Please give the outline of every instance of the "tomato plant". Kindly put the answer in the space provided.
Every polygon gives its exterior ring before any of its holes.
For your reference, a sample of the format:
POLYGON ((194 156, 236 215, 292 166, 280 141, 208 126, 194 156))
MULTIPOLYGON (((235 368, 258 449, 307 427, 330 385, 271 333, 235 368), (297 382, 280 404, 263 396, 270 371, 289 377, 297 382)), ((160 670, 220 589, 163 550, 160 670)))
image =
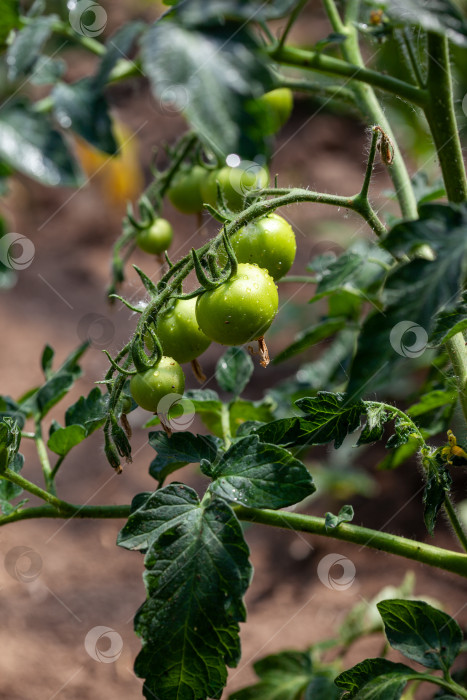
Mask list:
MULTIPOLYGON (((467 461, 467 183, 462 140, 467 19, 460 3, 389 0, 385 3, 323 0, 319 26, 327 22, 327 35, 313 43, 297 31, 317 8, 306 0, 168 1, 161 17, 153 5, 112 34, 97 3, 84 12, 81 0, 48 14, 48 3, 5 0, 1 18, 0 192, 8 197, 9 180, 19 174, 49 187, 83 187, 80 161, 92 178, 109 158, 114 165, 127 141, 111 106, 134 99, 145 77, 156 102, 152 134, 158 134, 158 113, 179 111, 189 128, 158 150, 147 184, 130 201, 112 252, 109 301, 130 312, 124 341, 117 351, 105 338, 106 369, 90 393, 67 405, 61 425, 54 408, 74 388, 91 335, 57 367, 53 348, 47 344, 41 355, 42 380, 25 393, 0 396, 0 526, 31 519, 121 519, 118 546, 144 554, 146 596, 135 615, 135 631, 142 644, 134 665, 145 698, 204 700, 221 697, 231 669, 241 661, 240 626, 247 620, 244 598, 252 579, 248 524, 348 543, 370 553, 376 567, 396 560, 430 567, 461 589, 467 575, 465 468, 467 461), (316 191, 295 175, 295 165, 276 174, 277 158, 292 139, 304 150, 303 130, 318 110, 343 112, 368 139, 357 159, 364 166, 343 194, 316 191), (131 428, 154 428, 144 440, 156 454, 149 466, 150 487, 121 503, 70 503, 58 478, 71 451, 86 440, 98 470, 106 460, 118 475, 139 453, 131 428), (352 230, 338 250, 311 255, 304 226, 292 275, 296 246, 294 231, 277 212, 293 206, 304 216, 316 205, 334 207, 333 227, 343 224, 352 230), (142 269, 134 265, 142 289, 124 285, 134 246, 158 255, 168 250, 174 233, 163 209, 167 200, 184 213, 202 213, 209 236, 193 231, 187 248, 142 269), (394 512, 384 524, 367 516, 361 491, 344 481, 337 460, 367 485, 391 471, 397 488, 372 492, 376 510, 393 496, 394 512), (411 498, 428 539, 398 517, 407 504, 397 499, 412 470, 420 482, 411 498), (200 388, 187 388, 179 362, 194 361, 207 347, 211 371, 200 388), (415 155, 400 148, 412 128, 431 156, 430 170, 417 172, 415 155), (90 73, 75 81, 66 59, 91 54, 90 73), (278 147, 272 135, 291 115, 292 93, 297 103, 286 140, 278 147), (37 455, 24 470, 24 440, 34 446, 37 455), (273 361, 259 381, 255 364, 269 365, 266 331, 273 361), (104 454, 87 442, 92 433, 99 434, 104 454), (383 172, 393 187, 376 193, 383 172), (333 496, 328 513, 319 496, 333 496), (390 60, 376 58, 382 43, 390 60), (194 466, 190 481, 179 469, 194 466), (157 415, 142 419, 138 406, 157 415), (410 130, 400 119, 410 111, 410 130), (195 417, 201 434, 190 430, 195 417), (367 467, 355 468, 361 454, 367 467)), ((231 693, 232 700, 371 699, 398 700, 419 697, 467 698, 463 606, 457 610, 450 599, 425 601, 408 573, 403 582, 357 603, 329 637, 256 660, 257 683, 231 693), (379 634, 381 655, 365 659, 355 641, 379 634)), ((10 199, 0 222, 0 281, 9 294, 35 255, 30 239, 10 230, 10 199)), ((306 582, 327 587, 336 596, 355 582, 356 565, 335 551, 322 557, 306 582)), ((338 171, 341 154, 356 149, 343 129, 330 173, 338 171)))

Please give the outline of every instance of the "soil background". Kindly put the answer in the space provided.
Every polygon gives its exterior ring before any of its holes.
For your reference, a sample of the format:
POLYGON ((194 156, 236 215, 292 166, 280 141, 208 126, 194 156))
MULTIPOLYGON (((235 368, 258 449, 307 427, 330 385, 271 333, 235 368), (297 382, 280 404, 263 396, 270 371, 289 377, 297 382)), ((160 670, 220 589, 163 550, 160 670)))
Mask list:
MULTIPOLYGON (((135 678, 131 665, 141 646, 133 631, 132 617, 144 598, 142 556, 114 546, 121 521, 41 521, 18 522, 0 531, 0 699, 5 700, 136 700, 141 697, 141 681, 135 678), (97 625, 113 629, 122 638, 121 656, 113 663, 101 663, 90 656, 85 645, 86 634, 97 625)), ((118 235, 125 202, 112 203, 105 177, 95 176, 79 191, 47 189, 18 176, 1 208, 11 229, 32 239, 36 248, 33 264, 19 274, 16 286, 0 295, 2 393, 16 397, 41 382, 40 353, 47 342, 55 348, 58 363, 88 335, 94 342, 83 360, 84 376, 77 383, 68 401, 58 405, 49 417, 62 421, 65 408, 82 394, 86 395, 108 367, 101 348, 105 347, 114 354, 130 336, 136 317, 120 305, 109 308, 104 295, 109 281, 110 247, 118 235)), ((238 668, 232 670, 225 695, 255 680, 252 663, 266 654, 289 648, 303 649, 332 635, 354 603, 367 601, 385 585, 400 585, 408 568, 416 573, 416 596, 436 598, 465 627, 467 616, 466 587, 457 577, 389 556, 331 540, 254 526, 246 530, 256 574, 247 596, 248 621, 241 629, 243 656, 238 668), (317 564, 329 552, 349 558, 355 567, 355 581, 343 591, 327 587, 317 576, 317 564)), ((279 173, 280 186, 298 185, 341 194, 354 194, 363 175, 368 134, 360 121, 303 96, 297 98, 292 118, 278 136, 271 173, 279 173)), ((134 460, 121 477, 114 474, 104 458, 101 432, 74 449, 63 466, 57 481, 60 496, 75 503, 128 503, 136 493, 155 489, 147 468, 154 455, 147 442, 144 411, 132 412, 134 460)), ((374 471, 370 467, 380 456, 363 456, 362 472, 371 472, 377 486, 375 501, 362 495, 352 498, 356 514, 354 522, 455 548, 446 525, 442 521, 434 539, 427 538, 422 521, 421 478, 414 464, 395 473, 374 471)), ((152 98, 144 79, 112 88, 109 93, 114 115, 136 135, 144 175, 147 181, 152 150, 164 140, 171 142, 185 129, 182 118, 152 98)), ((359 219, 348 213, 317 205, 303 205, 281 212, 296 229, 299 251, 292 273, 303 274, 308 260, 321 251, 342 249, 354 237, 371 235, 359 219)), ((281 287, 281 312, 269 339, 272 354, 285 347, 302 323, 312 323, 320 312, 305 303, 311 296, 310 288, 292 284, 281 287)), ((204 240, 196 219, 178 214, 168 204, 165 214, 173 223, 176 234, 171 256, 176 259, 204 240)), ((107 3, 109 34, 129 16, 157 17, 154 3, 115 2, 107 3)), ((264 389, 293 374, 299 361, 265 369, 257 366, 248 396, 259 399, 264 389)), ((318 10, 311 6, 294 39, 311 42, 327 35, 329 28, 318 10)), ((379 653, 384 641, 376 636, 358 642, 345 657, 346 666, 379 653)), ((343 501, 328 494, 314 497, 306 508, 311 513, 337 512, 343 501)), ((213 368, 223 349, 214 346, 202 357, 208 387, 216 389, 213 368)), ((40 468, 30 443, 25 442, 25 476, 41 484, 40 468)), ((389 183, 381 164, 376 165, 372 193, 376 207, 389 183)), ((70 54, 70 80, 91 72, 94 63, 70 54)), ((185 469, 176 476, 201 491, 206 483, 196 469, 185 469)), ((138 300, 144 296, 136 275, 130 272, 124 295, 138 300)), ((156 265, 137 252, 131 260, 157 276, 156 265)), ((319 463, 327 459, 327 450, 318 450, 312 458, 319 463)), ((432 697, 433 692, 420 691, 416 698, 432 697)), ((196 388, 196 381, 188 376, 187 388, 196 388)), ((98 649, 105 654, 107 641, 103 638, 98 649)), ((457 484, 460 499, 465 491, 465 484, 457 484)))

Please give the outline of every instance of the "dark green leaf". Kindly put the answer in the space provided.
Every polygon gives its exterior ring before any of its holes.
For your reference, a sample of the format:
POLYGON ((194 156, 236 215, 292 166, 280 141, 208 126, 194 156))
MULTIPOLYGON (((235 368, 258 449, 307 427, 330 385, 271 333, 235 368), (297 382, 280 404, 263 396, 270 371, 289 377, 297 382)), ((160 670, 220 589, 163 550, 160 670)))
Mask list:
POLYGON ((409 677, 416 675, 416 672, 406 665, 392 662, 382 658, 371 658, 363 661, 352 668, 340 674, 335 680, 336 685, 347 692, 342 696, 342 700, 351 700, 351 698, 358 698, 358 700, 398 700, 409 677))
POLYGON ((296 651, 286 651, 263 658, 254 664, 255 671, 261 680, 254 685, 235 692, 229 696, 229 700, 298 700, 312 677, 312 662, 309 654, 296 651))
POLYGON ((230 347, 219 360, 216 366, 216 379, 219 385, 224 391, 233 393, 238 397, 240 395, 248 383, 254 370, 253 362, 250 356, 243 348, 235 347, 230 347))
POLYGON ((386 444, 386 449, 391 449, 398 448, 407 443, 413 434, 413 427, 411 423, 404 419, 400 416, 397 416, 394 424, 395 432, 388 440, 386 444))
POLYGON ((365 404, 367 417, 367 421, 363 429, 357 442, 358 446, 365 444, 370 444, 378 441, 382 438, 384 430, 384 425, 389 419, 387 412, 382 406, 369 402, 365 404))
POLYGON ((304 700, 338 700, 341 696, 341 691, 336 686, 332 679, 322 675, 316 675, 312 680, 305 690, 304 700))
POLYGON ((66 129, 70 128, 100 151, 111 154, 117 154, 117 145, 113 136, 106 98, 101 93, 97 93, 93 84, 92 78, 85 78, 73 84, 60 83, 55 86, 52 93, 54 104, 54 113, 61 126, 66 129))
POLYGON ((427 204, 420 207, 420 220, 404 222, 395 226, 384 241, 384 246, 397 256, 409 255, 421 245, 428 245, 436 255, 434 260, 415 258, 407 263, 402 263, 389 274, 383 296, 386 307, 382 313, 373 313, 365 321, 359 339, 357 353, 352 366, 348 392, 353 396, 358 396, 392 377, 395 367, 404 357, 406 362, 422 355, 426 347, 436 313, 447 305, 454 305, 461 292, 464 256, 467 248, 467 205, 454 205, 427 204))
POLYGON ((42 369, 47 380, 50 377, 51 373, 52 364, 55 352, 51 346, 46 345, 42 355, 41 362, 42 369))
POLYGON ((8 468, 15 458, 18 451, 21 439, 20 429, 14 419, 9 417, 5 417, 0 422, 0 474, 8 468))
POLYGON ((230 427, 232 435, 238 435, 239 431, 246 422, 253 422, 268 423, 274 419, 273 411, 275 404, 271 398, 266 397, 264 400, 255 402, 239 399, 230 404, 230 427))
POLYGON ((185 0, 178 4, 175 10, 176 14, 185 25, 196 25, 217 24, 226 20, 236 20, 256 22, 280 18, 288 14, 295 4, 297 0, 210 0, 209 4, 203 0, 185 0))
POLYGON ((301 501, 315 491, 311 476, 301 462, 293 457, 287 450, 277 446, 260 442, 257 435, 250 435, 235 442, 211 470, 211 475, 214 480, 209 489, 213 493, 227 500, 249 507, 278 509, 301 501))
POLYGON ((11 30, 17 27, 19 23, 19 4, 18 0, 2 0, 2 10, 0 14, 0 48, 4 48, 7 39, 11 30))
POLYGON ((341 445, 347 435, 360 428, 360 415, 365 412, 365 404, 361 401, 354 401, 343 394, 327 392, 319 392, 316 397, 300 399, 294 403, 307 415, 301 422, 302 428, 308 432, 308 444, 312 445, 323 444, 333 441, 336 449, 341 445))
POLYGON ((437 314, 434 320, 434 326, 429 338, 430 345, 436 347, 440 345, 457 333, 465 331, 467 327, 467 293, 464 293, 461 300, 450 310, 442 311, 437 314))
POLYGON ((8 73, 8 80, 14 81, 23 76, 27 75, 33 68, 42 51, 44 45, 52 34, 52 29, 58 18, 56 15, 48 15, 34 18, 20 31, 16 35, 15 40, 9 48, 7 53, 8 73))
POLYGON ((295 337, 294 342, 281 352, 274 357, 273 363, 277 364, 286 360, 300 353, 309 347, 316 344, 333 335, 338 331, 349 325, 347 317, 332 317, 308 328, 302 331, 295 337))
POLYGON ((391 646, 408 658, 419 663, 428 668, 437 669, 448 671, 458 654, 462 643, 462 631, 456 621, 447 614, 421 601, 394 600, 381 601, 377 606, 384 623, 386 635, 391 646))
POLYGON ((0 110, 0 158, 17 170, 46 185, 53 186, 77 186, 82 179, 76 163, 72 157, 61 134, 52 127, 47 116, 33 111, 28 104, 4 105, 0 110))
POLYGON ((427 4, 422 0, 387 0, 384 4, 386 13, 398 24, 419 27, 425 30, 444 35, 452 42, 463 47, 467 46, 467 24, 460 10, 449 0, 438 0, 434 3, 427 4))
POLYGON ((21 430, 24 426, 26 417, 19 404, 10 397, 6 396, 0 396, 0 422, 5 418, 10 418, 14 420, 21 430))
POLYGON ((199 463, 203 460, 214 461, 217 455, 218 445, 215 437, 208 435, 194 435, 188 432, 175 432, 170 439, 163 431, 149 433, 149 443, 157 452, 157 457, 150 463, 149 474, 161 484, 169 474, 183 466, 190 463, 199 463))
POLYGON ((352 522, 354 515, 354 511, 352 505, 345 505, 340 509, 339 513, 335 515, 329 512, 325 513, 325 528, 327 532, 329 532, 337 527, 340 523, 345 522, 352 522))
POLYGON ((415 438, 409 438, 408 442, 403 444, 399 447, 394 449, 378 464, 377 468, 380 470, 390 470, 395 469, 405 462, 418 451, 419 441, 415 438))
POLYGON ((424 518, 425 524, 430 535, 434 535, 434 529, 438 515, 444 503, 446 497, 449 493, 452 482, 451 476, 447 470, 437 464, 435 460, 425 457, 424 462, 425 475, 426 483, 423 497, 424 509, 424 518))
POLYGON ((87 437, 85 428, 81 425, 73 425, 55 430, 49 439, 47 444, 50 450, 59 455, 64 456, 76 445, 83 441, 87 437))
POLYGON ((418 205, 424 204, 434 200, 442 198, 446 196, 446 194, 442 178, 440 178, 434 182, 430 183, 426 172, 422 171, 418 171, 411 179, 414 192, 418 205))
POLYGON ((273 87, 266 60, 262 55, 256 40, 246 27, 228 22, 223 25, 201 31, 184 28, 167 17, 154 24, 142 39, 142 59, 145 72, 149 78, 157 100, 171 101, 175 108, 181 111, 206 145, 221 159, 232 153, 239 154, 241 158, 253 160, 268 151, 266 139, 262 126, 266 109, 260 104, 252 111, 251 101, 273 87))
POLYGON ((119 543, 128 548, 128 532, 131 528, 133 537, 152 541, 145 558, 147 599, 135 617, 135 630, 142 640, 143 648, 135 661, 136 675, 145 679, 143 693, 146 698, 165 700, 203 700, 207 697, 219 697, 227 679, 226 666, 236 666, 240 657, 239 624, 246 617, 242 598, 251 580, 251 568, 240 524, 231 509, 225 502, 216 499, 202 507, 195 492, 185 485, 173 484, 149 496, 153 526, 142 518, 144 506, 141 500, 138 510, 131 516, 119 539, 119 543), (134 518, 139 518, 140 528, 134 518))
MULTIPOLYGON (((24 491, 21 487, 5 479, 0 479, 0 510, 3 515, 9 515, 18 509, 24 502, 24 501, 20 504, 12 505, 11 501, 20 495, 24 491)), ((24 458, 21 453, 16 453, 9 464, 9 468, 16 473, 20 472, 23 466, 24 458)))
POLYGON ((96 90, 103 91, 108 81, 111 72, 119 60, 123 58, 127 58, 136 39, 142 33, 146 26, 144 22, 138 21, 127 22, 127 23, 106 41, 106 47, 107 50, 102 59, 97 72, 93 79, 96 90))
POLYGON ((66 426, 80 425, 84 427, 86 431, 86 436, 88 436, 102 425, 105 420, 108 409, 108 397, 102 394, 98 386, 91 390, 87 397, 81 396, 79 400, 68 408, 65 414, 65 422, 66 426))
POLYGON ((65 61, 61 59, 51 59, 50 57, 40 56, 35 65, 33 74, 30 76, 29 81, 34 85, 43 86, 57 83, 66 71, 67 65, 65 61))
POLYGON ((413 418, 420 416, 437 408, 457 402, 457 393, 454 388, 451 390, 433 390, 421 396, 419 401, 408 408, 406 413, 413 418))

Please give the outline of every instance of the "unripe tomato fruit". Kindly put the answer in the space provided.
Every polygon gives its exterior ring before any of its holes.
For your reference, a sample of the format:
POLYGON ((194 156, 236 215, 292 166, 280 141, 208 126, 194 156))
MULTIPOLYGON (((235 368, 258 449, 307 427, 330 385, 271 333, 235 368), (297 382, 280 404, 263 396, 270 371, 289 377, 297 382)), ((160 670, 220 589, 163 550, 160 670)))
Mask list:
POLYGON ((175 178, 167 193, 170 201, 175 208, 185 214, 195 214, 203 211, 203 198, 201 192, 201 186, 209 175, 209 172, 199 165, 195 165, 190 171, 181 174, 175 178))
MULTIPOLYGON (((239 263, 249 263, 256 264, 261 268, 266 269, 274 280, 279 279, 288 272, 294 261, 296 250, 296 243, 294 231, 288 222, 280 216, 273 213, 249 224, 238 231, 230 239, 231 244, 239 263)), ((227 260, 225 249, 221 246, 219 254, 219 262, 224 265, 227 260)))
POLYGON ((131 378, 130 383, 130 391, 133 398, 142 408, 152 412, 157 412, 158 405, 162 398, 168 394, 173 393, 183 395, 185 386, 185 376, 179 364, 171 357, 163 356, 160 361, 155 367, 144 372, 138 373, 131 378))
POLYGON ((237 274, 215 289, 205 292, 197 297, 196 310, 196 316, 201 330, 211 339, 221 344, 228 345, 241 345, 247 342, 262 337, 271 324, 278 310, 278 294, 276 286, 272 278, 267 271, 255 265, 247 264, 239 264, 237 274))
POLYGON ((267 122, 264 129, 266 134, 271 134, 275 133, 286 123, 290 116, 293 108, 293 92, 288 88, 277 88, 261 96, 258 101, 266 107, 268 114, 267 122))
MULTIPOLYGON (((195 312, 196 304, 196 298, 185 300, 176 300, 172 306, 159 315, 155 329, 165 355, 172 357, 179 363, 191 362, 205 351, 212 341, 203 333, 199 327, 195 312)), ((155 344, 148 332, 145 336, 145 343, 151 353, 155 344)))
POLYGON ((243 207, 245 193, 259 191, 267 186, 269 181, 269 173, 266 167, 255 166, 245 170, 240 167, 234 167, 225 166, 219 170, 215 170, 211 172, 201 186, 201 192, 203 197, 203 201, 214 207, 217 207, 217 181, 219 181, 227 206, 233 211, 240 211, 243 207))
POLYGON ((148 253, 156 255, 160 254, 167 250, 171 244, 173 237, 173 230, 171 225, 166 219, 158 218, 154 222, 149 228, 139 231, 136 238, 136 242, 139 248, 148 253))

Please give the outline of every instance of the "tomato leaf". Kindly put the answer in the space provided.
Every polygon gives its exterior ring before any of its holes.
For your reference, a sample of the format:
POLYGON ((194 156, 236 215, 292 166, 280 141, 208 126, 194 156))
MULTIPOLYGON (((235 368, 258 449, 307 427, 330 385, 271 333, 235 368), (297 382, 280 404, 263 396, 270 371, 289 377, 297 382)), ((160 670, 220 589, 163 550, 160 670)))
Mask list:
POLYGON ((253 160, 268 151, 268 146, 262 125, 266 108, 260 105, 252 112, 251 101, 273 87, 266 60, 262 55, 257 41, 245 26, 230 22, 201 30, 186 28, 166 16, 151 27, 143 36, 141 53, 144 70, 150 80, 155 97, 163 103, 169 101, 183 114, 205 144, 221 159, 232 153, 238 154, 241 158, 253 160))
POLYGON ((176 6, 175 13, 186 25, 204 25, 212 23, 218 24, 219 21, 234 20, 257 22, 267 20, 278 19, 288 14, 295 4, 297 0, 211 0, 208 4, 203 0, 185 0, 176 6))
POLYGON ((52 363, 55 353, 52 347, 47 344, 44 349, 41 359, 41 364, 46 380, 51 376, 52 363))
POLYGON ((21 439, 20 429, 14 419, 5 416, 0 422, 0 474, 8 468, 15 458, 15 457, 18 452, 21 439))
POLYGON ((157 456, 151 463, 149 469, 150 475, 162 484, 167 476, 174 471, 190 463, 199 463, 203 460, 214 461, 218 450, 218 441, 215 437, 208 435, 194 435, 188 432, 175 432, 170 439, 163 431, 149 433, 149 445, 157 451, 157 456))
POLYGON ((8 80, 14 81, 21 77, 26 75, 32 71, 40 55, 45 44, 52 34, 53 26, 59 20, 57 15, 34 17, 21 31, 17 32, 15 39, 8 49, 7 53, 8 75, 8 80))
POLYGON ((335 680, 335 685, 347 692, 342 696, 342 700, 350 700, 356 698, 363 700, 399 700, 409 677, 416 675, 416 672, 406 665, 392 662, 382 658, 370 658, 343 672, 335 680))
POLYGON ((219 697, 227 679, 226 666, 236 666, 240 656, 239 623, 245 620, 245 611, 242 598, 250 582, 252 570, 248 560, 248 551, 239 522, 230 507, 218 498, 205 505, 201 505, 195 492, 183 484, 172 484, 151 494, 144 494, 121 534, 118 542, 121 546, 150 544, 145 558, 147 599, 135 616, 135 630, 142 640, 143 647, 135 662, 135 673, 145 679, 143 694, 147 699, 171 700, 175 696, 182 700, 203 700, 207 697, 219 697))
POLYGON ((357 442, 358 446, 366 444, 370 444, 378 441, 382 438, 384 431, 384 424, 389 420, 389 416, 386 410, 380 405, 370 403, 365 406, 366 410, 367 420, 357 442))
POLYGON ((407 263, 400 263, 388 276, 383 295, 385 307, 382 313, 373 313, 366 319, 359 337, 357 352, 353 362, 347 391, 350 395, 358 397, 365 391, 370 391, 385 381, 390 381, 396 366, 403 362, 413 362, 413 358, 421 356, 425 350, 436 313, 455 304, 461 293, 464 260, 467 247, 467 205, 456 205, 427 204, 420 207, 420 220, 399 223, 392 229, 382 244, 397 257, 411 254, 421 245, 428 245, 434 252, 434 260, 415 258, 407 263))
POLYGON ((0 158, 15 169, 48 186, 75 186, 81 183, 81 174, 61 134, 53 128, 47 116, 33 111, 29 102, 3 105, 0 111, 0 158))
POLYGON ((300 353, 307 348, 318 343, 327 338, 333 335, 338 331, 350 325, 346 317, 333 317, 324 320, 302 331, 295 337, 294 342, 276 356, 273 361, 273 364, 277 364, 286 360, 300 353))
POLYGON ((84 440, 87 436, 85 428, 81 425, 73 425, 53 431, 47 443, 49 449, 61 456, 65 456, 72 448, 84 440))
POLYGON ((382 3, 387 14, 397 25, 407 25, 417 27, 446 36, 452 42, 463 47, 467 46, 467 23, 460 10, 449 0, 439 0, 428 5, 422 0, 388 0, 382 3))
POLYGON ((457 391, 453 388, 449 390, 434 390, 422 395, 419 401, 408 408, 405 412, 412 418, 417 417, 432 411, 437 408, 452 404, 457 402, 457 391))
POLYGON ((336 528, 340 523, 345 522, 351 522, 354 517, 354 511, 352 505, 344 505, 339 511, 339 512, 336 516, 328 511, 325 515, 325 528, 327 532, 329 532, 336 528))
POLYGON ((463 636, 461 629, 455 620, 447 614, 422 601, 396 600, 384 600, 376 605, 383 620, 386 636, 391 646, 408 658, 419 663, 428 668, 448 671, 460 651, 463 636))
MULTIPOLYGON (((23 493, 23 489, 19 486, 6 479, 0 479, 0 510, 3 515, 10 515, 23 505, 26 501, 14 505, 10 502, 23 493)), ((21 453, 17 452, 13 457, 8 465, 11 470, 18 474, 22 469, 24 462, 24 458, 21 453)))
POLYGON ((460 301, 452 309, 440 312, 435 316, 433 329, 430 334, 429 341, 430 345, 435 347, 440 345, 456 334, 467 330, 467 293, 464 293, 460 301))
POLYGON ((307 687, 305 691, 304 700, 339 700, 341 697, 341 691, 336 686, 332 678, 322 675, 316 675, 307 687))
POLYGON ((301 421, 302 428, 306 430, 308 437, 307 442, 311 445, 324 444, 333 441, 336 449, 341 445, 347 435, 360 428, 360 415, 365 412, 365 404, 361 401, 354 401, 343 394, 327 392, 319 392, 316 397, 300 399, 294 403, 307 415, 301 421))
POLYGON ((313 676, 312 661, 309 653, 294 651, 284 651, 278 654, 267 656, 254 664, 254 669, 259 678, 259 682, 253 685, 235 692, 229 696, 229 700, 277 700, 299 700, 304 690, 308 685, 313 676))
POLYGON ((99 428, 105 420, 108 409, 108 397, 102 394, 99 387, 94 387, 87 397, 81 396, 77 402, 69 407, 65 414, 65 422, 66 426, 80 425, 84 427, 87 436, 99 428))
POLYGON ((423 497, 424 509, 424 521, 430 535, 434 535, 434 529, 438 515, 449 492, 451 487, 452 481, 450 474, 446 469, 438 465, 431 459, 427 459, 424 467, 426 471, 426 483, 423 497))
POLYGON ((0 396, 0 422, 5 418, 10 418, 15 421, 20 429, 24 427, 26 415, 20 404, 14 401, 11 397, 5 396, 0 396))
POLYGON ((0 48, 4 48, 7 39, 12 29, 16 28, 19 23, 19 4, 18 0, 2 0, 2 10, 0 14, 0 48))
POLYGON ((302 462, 293 457, 287 450, 275 445, 262 443, 256 435, 250 435, 235 442, 214 466, 208 470, 213 482, 209 488, 210 492, 227 500, 249 507, 276 509, 298 503, 316 490, 312 479, 302 462))
POLYGON ((250 356, 243 348, 235 347, 230 347, 224 354, 217 363, 216 368, 216 379, 220 387, 225 391, 239 396, 247 385, 250 379, 254 369, 253 361, 250 356))

